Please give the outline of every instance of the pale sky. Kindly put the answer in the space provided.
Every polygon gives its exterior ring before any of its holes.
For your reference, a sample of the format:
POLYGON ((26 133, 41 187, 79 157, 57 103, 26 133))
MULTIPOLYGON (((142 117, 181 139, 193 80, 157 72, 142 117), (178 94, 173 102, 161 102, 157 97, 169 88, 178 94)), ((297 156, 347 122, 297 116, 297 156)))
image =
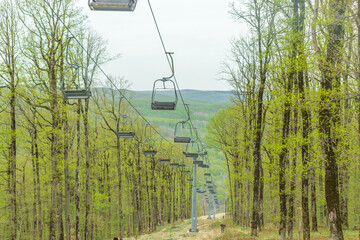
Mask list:
MULTIPOLYGON (((175 74, 181 89, 218 90, 230 90, 228 84, 220 79, 221 64, 225 59, 230 49, 230 40, 242 33, 241 25, 231 18, 228 12, 230 0, 150 0, 160 28, 167 50, 174 52, 175 74)), ((134 12, 99 12, 91 11, 87 5, 87 0, 82 0, 81 4, 88 15, 91 25, 103 38, 108 40, 110 53, 121 53, 121 58, 109 64, 104 68, 109 75, 123 77, 131 82, 131 90, 151 90, 154 80, 169 75, 170 71, 150 11, 147 0, 138 0, 137 6, 134 12)))

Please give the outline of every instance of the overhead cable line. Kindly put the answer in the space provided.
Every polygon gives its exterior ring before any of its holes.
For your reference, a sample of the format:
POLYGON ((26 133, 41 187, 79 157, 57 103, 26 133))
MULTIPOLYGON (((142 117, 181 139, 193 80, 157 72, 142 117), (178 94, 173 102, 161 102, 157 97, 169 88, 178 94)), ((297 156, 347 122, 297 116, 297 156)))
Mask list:
MULTIPOLYGON (((89 58, 93 61, 95 65, 108 80, 115 89, 119 92, 121 96, 134 110, 152 129, 164 140, 170 144, 174 146, 176 145, 172 143, 162 135, 161 134, 142 114, 121 91, 117 86, 106 73, 101 67, 89 53, 85 47, 83 45, 76 37, 69 28, 60 17, 54 10, 49 3, 46 2, 49 7, 53 13, 71 35, 76 41, 89 58)), ((176 146, 177 149, 181 151, 183 150, 176 146)))
MULTIPOLYGON (((150 0, 147 0, 152 16, 154 22, 160 39, 163 49, 164 52, 169 65, 170 69, 172 69, 171 59, 169 59, 168 52, 166 49, 164 41, 158 25, 150 0)), ((190 116, 190 111, 188 107, 187 107, 178 84, 175 74, 174 73, 173 77, 175 81, 176 86, 178 90, 180 97, 186 112, 188 116, 188 118, 192 126, 195 131, 196 137, 200 142, 202 144, 199 138, 199 136, 198 132, 193 123, 190 116)))

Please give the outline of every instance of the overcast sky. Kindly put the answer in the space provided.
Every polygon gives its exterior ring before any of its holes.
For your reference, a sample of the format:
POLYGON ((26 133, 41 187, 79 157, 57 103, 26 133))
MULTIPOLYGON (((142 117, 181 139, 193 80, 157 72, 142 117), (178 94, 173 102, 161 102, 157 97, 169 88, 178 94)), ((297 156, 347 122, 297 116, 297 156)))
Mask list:
MULTIPOLYGON (((174 52, 175 73, 181 89, 218 90, 229 90, 230 88, 226 82, 220 80, 221 65, 229 51, 230 47, 229 41, 241 33, 240 24, 235 22, 229 15, 229 3, 233 0, 150 0, 168 51, 174 52)), ((90 11, 85 0, 80 1, 89 17, 90 23, 103 38, 108 40, 110 53, 121 53, 121 58, 107 65, 104 70, 110 75, 123 77, 131 82, 131 90, 150 90, 154 80, 169 75, 169 69, 150 11, 147 0, 139 0, 135 12, 98 12, 90 11)))

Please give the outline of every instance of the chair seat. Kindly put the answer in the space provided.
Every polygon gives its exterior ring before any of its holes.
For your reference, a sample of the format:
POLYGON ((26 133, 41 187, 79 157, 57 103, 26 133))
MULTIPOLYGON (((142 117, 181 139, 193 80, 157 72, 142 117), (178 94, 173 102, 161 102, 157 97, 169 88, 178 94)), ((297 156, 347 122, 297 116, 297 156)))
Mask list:
POLYGON ((169 163, 170 161, 170 159, 160 159, 160 163, 169 163))
POLYGON ((116 134, 118 138, 131 138, 135 137, 135 133, 133 132, 117 132, 116 134))
POLYGON ((170 163, 170 166, 177 167, 180 165, 177 163, 170 163))
POLYGON ((161 102, 155 101, 151 104, 151 108, 154 110, 175 110, 176 106, 176 102, 161 102))
POLYGON ((91 0, 89 4, 89 6, 91 10, 100 11, 134 11, 135 9, 137 0, 134 1, 130 0, 91 0))
POLYGON ((144 155, 156 155, 157 151, 155 150, 147 150, 143 151, 144 155))
POLYGON ((189 157, 196 158, 200 155, 198 153, 184 152, 183 152, 186 157, 189 157))
POLYGON ((174 139, 174 142, 179 143, 190 143, 191 139, 190 137, 177 137, 177 135, 174 139))
POLYGON ((193 161, 193 164, 198 164, 199 165, 203 164, 203 161, 197 160, 193 161))
POLYGON ((89 90, 85 89, 81 90, 63 90, 64 98, 69 99, 89 99, 91 95, 91 92, 89 90))

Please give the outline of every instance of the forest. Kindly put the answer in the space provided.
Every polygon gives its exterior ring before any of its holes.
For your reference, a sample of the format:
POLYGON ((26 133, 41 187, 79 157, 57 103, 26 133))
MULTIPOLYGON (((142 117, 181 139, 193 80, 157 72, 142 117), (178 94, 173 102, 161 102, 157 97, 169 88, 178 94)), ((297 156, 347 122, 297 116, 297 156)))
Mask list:
MULTIPOLYGON (((87 15, 75 0, 0 0, 0 151, 0 239, 111 239, 116 231, 120 239, 154 232, 165 224, 174 224, 192 218, 192 200, 194 193, 203 193, 204 188, 215 196, 219 192, 220 207, 235 226, 249 229, 252 237, 259 236, 264 229, 276 229, 280 240, 298 238, 310 240, 319 229, 328 229, 326 238, 334 240, 347 239, 346 230, 357 229, 360 238, 359 198, 360 109, 360 1, 320 0, 234 0, 229 6, 229 15, 242 27, 234 30, 234 36, 241 36, 230 40, 230 51, 221 68, 221 77, 233 90, 232 102, 196 106, 196 100, 192 105, 174 113, 168 111, 159 118, 146 108, 144 116, 137 108, 151 102, 141 98, 133 105, 137 95, 130 91, 131 83, 120 76, 107 75, 101 66, 120 58, 119 54, 108 50, 106 41, 87 24, 87 15), (195 134, 189 144, 173 144, 175 116, 186 115, 195 134), (194 160, 182 154, 194 146, 205 169, 198 168, 198 179, 192 180, 194 160), (169 122, 165 128, 158 127, 147 120, 148 114, 156 122, 169 122), (195 126, 190 120, 194 110, 201 111, 195 126), (204 144, 192 144, 204 137, 204 144), (206 127, 207 117, 204 113, 212 113, 206 127), (207 130, 198 134, 196 129, 207 130), (195 192, 194 184, 197 180, 198 184, 195 192)), ((206 197, 199 194, 197 215, 206 215, 206 197)))
POLYGON ((344 239, 344 229, 359 229, 359 172, 360 114, 359 96, 360 82, 360 1, 312 1, 298 0, 286 1, 248 0, 241 2, 234 1, 229 10, 232 17, 245 25, 247 29, 240 38, 233 40, 230 56, 225 62, 223 68, 224 77, 234 89, 235 93, 232 106, 223 109, 214 116, 208 126, 208 141, 225 154, 228 174, 229 206, 235 224, 251 228, 251 235, 256 236, 266 226, 270 225, 279 230, 279 239, 291 239, 299 230, 301 239, 313 239, 312 234, 318 231, 318 227, 326 227, 329 231, 328 239, 344 239))
POLYGON ((100 66, 119 57, 110 55, 104 40, 86 24, 86 16, 73 0, 59 1, 46 0, 30 1, 19 1, 3 0, 0 6, 0 107, 1 130, 0 201, 0 239, 110 239, 116 232, 122 240, 125 236, 134 236, 154 230, 160 225, 190 218, 192 184, 191 180, 192 160, 186 159, 182 152, 186 149, 180 145, 176 146, 167 139, 157 134, 158 130, 130 109, 132 93, 128 91, 129 83, 118 77, 101 78, 102 70, 100 66), (161 163, 160 159, 168 159, 177 167, 161 163))

